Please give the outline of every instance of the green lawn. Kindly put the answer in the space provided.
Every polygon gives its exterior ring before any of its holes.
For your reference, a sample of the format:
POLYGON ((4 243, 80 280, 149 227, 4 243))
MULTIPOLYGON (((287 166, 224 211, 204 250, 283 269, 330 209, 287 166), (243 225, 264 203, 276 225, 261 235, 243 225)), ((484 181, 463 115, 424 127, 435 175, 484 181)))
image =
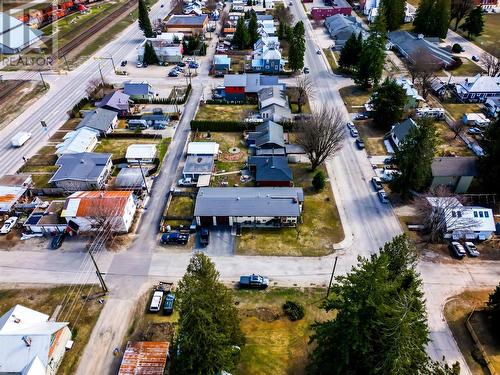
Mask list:
POLYGON ((158 156, 160 160, 160 162, 162 162, 165 156, 169 146, 171 139, 169 138, 165 138, 161 140, 157 147, 158 151, 158 156))
MULTIPOLYGON (((484 29, 482 35, 472 40, 476 44, 483 49, 499 58, 500 58, 500 49, 498 43, 500 39, 500 14, 484 14, 483 16, 484 22, 485 20, 484 29)), ((465 36, 467 35, 461 34, 465 36)))
POLYGON ((482 105, 473 103, 442 103, 444 108, 454 120, 461 120, 462 116, 466 113, 476 113, 482 111, 482 105))
POLYGON ((348 86, 340 89, 339 91, 347 107, 349 112, 358 112, 364 110, 364 104, 368 101, 371 96, 371 90, 366 90, 358 86, 348 86))
MULTIPOLYGON (((453 74, 453 76, 474 76, 478 74, 483 74, 484 70, 479 66, 477 64, 470 60, 465 58, 461 58, 462 62, 462 63, 458 68, 451 70, 449 70, 449 73, 453 74)), ((443 71, 442 74, 444 76, 446 75, 443 71)))
MULTIPOLYGON (((77 366, 95 324, 104 305, 98 303, 98 299, 93 299, 86 302, 82 297, 91 293, 96 293, 100 290, 97 286, 91 290, 91 286, 83 286, 79 297, 75 300, 76 296, 74 292, 69 294, 68 305, 75 304, 70 316, 67 317, 64 315, 70 311, 66 308, 62 313, 62 317, 69 322, 69 326, 72 331, 74 344, 71 350, 66 351, 63 360, 57 374, 67 375, 76 373, 77 366)), ((69 286, 60 286, 52 288, 38 288, 4 289, 0 289, 0 315, 3 314, 16 304, 21 304, 28 307, 49 315, 53 313, 57 305, 62 303, 69 290, 69 286)), ((79 289, 78 287, 70 290, 75 291, 79 289)))
POLYGON ((322 256, 332 252, 334 244, 340 242, 344 237, 343 230, 330 186, 328 184, 322 192, 316 193, 312 190, 311 183, 314 173, 309 171, 307 164, 290 165, 294 175, 295 186, 304 188, 305 198, 302 216, 303 223, 296 228, 275 228, 271 229, 261 228, 252 229, 248 228, 243 230, 242 236, 237 239, 237 254, 256 255, 297 256, 322 256))
POLYGON ((334 58, 333 53, 330 48, 324 48, 323 51, 332 70, 334 72, 337 70, 338 66, 338 65, 335 59, 334 58))
POLYGON ((369 155, 386 155, 387 151, 384 144, 383 139, 386 133, 386 130, 376 127, 371 119, 368 120, 356 121, 355 120, 355 124, 361 137, 365 143, 366 151, 369 155))
POLYGON ((204 121, 240 121, 244 119, 247 115, 258 110, 257 105, 242 104, 244 105, 224 105, 208 104, 204 104, 199 107, 195 120, 204 121))
POLYGON ((103 138, 95 148, 94 152, 101 153, 112 153, 112 158, 124 158, 128 147, 133 144, 157 144, 157 148, 163 152, 163 157, 166 150, 165 146, 159 146, 159 139, 134 138, 128 139, 123 139, 103 138))
POLYGON ((194 209, 194 201, 192 197, 186 196, 173 196, 167 210, 167 216, 192 216, 194 209))

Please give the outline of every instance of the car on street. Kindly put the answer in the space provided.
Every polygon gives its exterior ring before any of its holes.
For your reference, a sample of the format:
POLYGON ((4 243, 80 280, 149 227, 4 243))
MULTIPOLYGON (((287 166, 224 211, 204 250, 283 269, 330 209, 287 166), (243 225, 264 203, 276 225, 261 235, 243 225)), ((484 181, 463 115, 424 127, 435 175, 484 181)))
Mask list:
POLYGON ((171 70, 168 74, 169 77, 177 77, 181 74, 176 70, 171 70))
POLYGON ((183 245, 187 244, 187 243, 189 239, 189 234, 177 232, 170 232, 168 233, 164 233, 161 238, 160 242, 162 243, 160 244, 174 244, 183 245))
POLYGON ((66 236, 66 233, 61 233, 54 236, 51 241, 50 248, 53 249, 57 249, 61 247, 64 240, 66 236))
POLYGON ((195 62, 190 62, 188 66, 191 69, 197 69, 199 68, 199 64, 195 62))
POLYGON ((142 68, 143 67, 143 63, 141 62, 137 62, 136 67, 138 68, 142 68))
POLYGON ((291 2, 290 0, 288 4, 290 5, 288 6, 290 6, 294 5, 293 4, 292 0, 291 2))
POLYGON ((123 67, 127 65, 128 62, 125 60, 123 61, 121 61, 120 65, 123 67))
POLYGON ((192 56, 190 56, 186 58, 186 62, 196 61, 194 60, 196 59, 192 56))
POLYGON ((200 230, 200 243, 202 246, 206 246, 209 244, 210 238, 210 233, 208 228, 204 227, 203 226, 200 230))
POLYGON ((383 187, 382 182, 380 178, 376 176, 373 176, 371 180, 373 186, 376 191, 383 190, 383 187))
POLYGON ((473 61, 478 62, 479 60, 480 59, 476 56, 474 54, 471 58, 473 61))
POLYGON ((305 67, 304 66, 303 73, 305 74, 309 74, 309 68, 305 67))
POLYGON ((468 133, 471 134, 482 134, 483 132, 484 131, 476 127, 471 127, 473 128, 468 129, 468 133))
POLYGON ((359 134, 357 130, 354 126, 353 124, 353 126, 348 129, 350 129, 350 133, 352 137, 356 138, 360 135, 359 134))
POLYGON ((17 222, 18 221, 18 217, 13 216, 11 217, 10 217, 5 221, 3 225, 0 229, 0 234, 6 234, 10 232, 17 222))
POLYGON ((379 200, 384 204, 388 204, 389 202, 388 196, 386 192, 384 191, 378 191, 377 195, 378 195, 379 200))
POLYGON ((163 8, 164 6, 164 4, 160 4, 162 5, 159 7, 163 8))
POLYGON ((354 129, 355 129, 355 125, 351 122, 347 122, 346 125, 349 130, 354 129))
POLYGON ((238 283, 239 288, 260 289, 264 289, 268 287, 269 285, 269 280, 267 277, 259 275, 253 274, 252 275, 244 276, 240 276, 239 285, 238 283))
POLYGON ((166 315, 170 315, 172 314, 174 310, 175 296, 173 293, 168 293, 166 297, 165 298, 163 306, 163 314, 166 315))
POLYGON ((359 149, 361 150, 365 148, 365 146, 364 142, 361 138, 357 138, 355 142, 358 148, 359 149))
POLYGON ((466 241, 465 244, 465 248, 470 257, 477 257, 481 254, 480 253, 474 243, 470 242, 471 241, 466 241))
POLYGON ((155 290, 157 291, 154 291, 151 301, 149 309, 150 312, 159 312, 161 308, 162 304, 163 296, 164 296, 164 292, 160 290, 155 290))
POLYGON ((368 119, 368 116, 366 114, 360 113, 355 116, 355 120, 364 120, 368 119))
POLYGON ((317 49, 316 54, 321 55, 321 50, 319 49, 317 49))
POLYGON ((466 255, 466 252, 464 248, 459 242, 454 241, 449 244, 449 249, 454 257, 461 259, 466 255))

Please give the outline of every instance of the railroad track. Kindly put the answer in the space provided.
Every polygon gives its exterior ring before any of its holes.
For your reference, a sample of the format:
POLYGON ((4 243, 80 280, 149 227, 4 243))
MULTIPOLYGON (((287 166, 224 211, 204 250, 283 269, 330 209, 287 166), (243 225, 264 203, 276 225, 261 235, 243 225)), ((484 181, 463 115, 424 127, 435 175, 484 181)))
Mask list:
POLYGON ((105 26, 111 24, 113 21, 132 9, 138 4, 138 0, 130 0, 121 7, 117 9, 110 14, 105 18, 101 20, 89 28, 85 30, 76 37, 62 47, 58 50, 57 54, 59 58, 65 56, 74 49, 82 44, 86 40, 93 35, 99 31, 105 26))
POLYGON ((0 93, 0 104, 2 103, 4 99, 8 97, 11 93, 11 92, 15 90, 19 87, 23 85, 26 81, 22 80, 18 81, 15 81, 15 83, 7 87, 6 89, 2 89, 2 90, 0 93))

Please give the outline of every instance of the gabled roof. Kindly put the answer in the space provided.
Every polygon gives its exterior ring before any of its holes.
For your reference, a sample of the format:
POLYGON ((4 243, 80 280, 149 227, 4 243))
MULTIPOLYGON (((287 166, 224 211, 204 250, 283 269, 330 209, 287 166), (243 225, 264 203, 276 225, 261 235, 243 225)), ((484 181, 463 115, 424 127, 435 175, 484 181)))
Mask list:
POLYGON ((117 113, 114 111, 102 108, 97 108, 93 110, 88 112, 87 112, 81 122, 77 125, 76 129, 86 127, 104 132, 107 132, 112 125, 112 123, 117 116, 117 113))
POLYGON ((483 75, 477 74, 476 76, 467 78, 463 81, 456 84, 456 88, 459 93, 463 92, 474 93, 497 92, 500 96, 500 77, 494 77, 483 75))
POLYGON ((279 76, 270 76, 262 75, 259 73, 246 73, 242 74, 226 74, 224 77, 224 87, 244 87, 246 93, 256 93, 262 88, 268 86, 278 85, 285 86, 279 83, 279 76))
POLYGON ((130 105, 129 101, 131 96, 125 94, 120 91, 115 91, 104 96, 102 100, 96 103, 96 107, 102 107, 106 106, 114 110, 119 111, 124 110, 128 110, 130 105))
POLYGON ((91 181, 96 181, 106 168, 111 159, 112 155, 111 153, 89 153, 85 152, 83 153, 65 154, 60 157, 55 164, 60 167, 59 168, 49 181, 49 183, 66 180, 75 180, 93 182, 91 181))
POLYGON ((405 90, 407 97, 411 97, 418 101, 424 101, 424 99, 418 92, 418 91, 410 80, 406 78, 398 78, 397 80, 396 78, 396 83, 405 90))
POLYGON ((56 151, 58 155, 73 153, 80 153, 88 151, 88 148, 97 141, 99 135, 99 131, 86 127, 84 127, 68 133, 63 137, 63 143, 56 145, 56 151))
POLYGON ((395 125, 391 131, 397 138, 400 142, 402 142, 410 132, 413 129, 417 127, 417 125, 412 118, 408 118, 402 122, 395 125))
POLYGON ((288 160, 286 156, 252 156, 248 158, 248 164, 251 166, 255 166, 256 170, 255 179, 257 182, 262 181, 293 181, 293 174, 291 170, 288 165, 288 160))
POLYGON ((450 177, 473 176, 477 176, 478 174, 476 165, 477 161, 476 157, 471 156, 469 157, 438 157, 434 158, 432 164, 431 163, 432 175, 435 177, 450 177))
POLYGON ((261 147, 267 144, 275 144, 281 147, 285 146, 284 142, 283 127, 280 125, 272 121, 267 121, 262 124, 256 127, 255 133, 251 133, 249 137, 255 139, 255 147, 261 147))
POLYGON ((123 215, 126 206, 129 199, 132 195, 132 192, 128 191, 81 191, 79 192, 75 192, 66 199, 65 206, 61 214, 62 217, 118 217, 123 215))
POLYGON ((272 104, 276 104, 282 107, 288 107, 288 102, 287 97, 284 91, 281 87, 277 86, 270 86, 272 87, 267 87, 260 90, 258 94, 259 103, 262 108, 272 104))

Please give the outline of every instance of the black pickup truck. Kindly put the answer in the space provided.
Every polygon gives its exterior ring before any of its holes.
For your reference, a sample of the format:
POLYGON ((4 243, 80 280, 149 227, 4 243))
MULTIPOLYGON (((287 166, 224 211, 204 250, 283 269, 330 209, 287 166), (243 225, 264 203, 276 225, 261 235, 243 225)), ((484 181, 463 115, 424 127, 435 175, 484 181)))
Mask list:
POLYGON ((264 289, 268 287, 269 285, 269 279, 266 277, 258 275, 252 274, 253 275, 245 276, 240 276, 239 287, 239 288, 260 289, 264 289))

